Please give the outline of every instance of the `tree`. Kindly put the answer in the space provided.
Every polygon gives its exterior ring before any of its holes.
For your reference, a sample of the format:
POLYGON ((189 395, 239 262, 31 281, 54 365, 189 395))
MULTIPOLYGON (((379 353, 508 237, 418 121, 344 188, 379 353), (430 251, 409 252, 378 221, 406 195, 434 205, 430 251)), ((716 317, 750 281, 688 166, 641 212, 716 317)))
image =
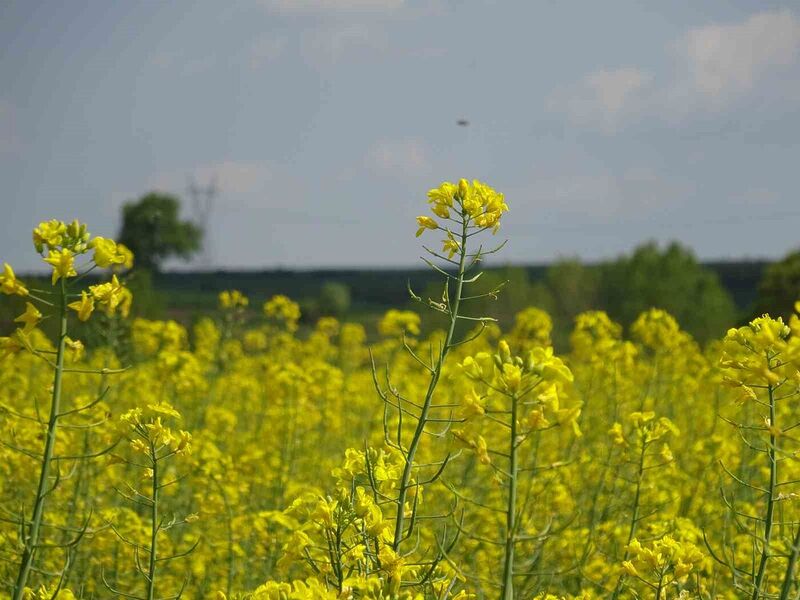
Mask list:
POLYGON ((736 319, 736 312, 734 303, 714 272, 698 263, 693 253, 676 242, 672 243, 662 251, 654 241, 637 247, 631 255, 622 257, 601 267, 599 303, 613 319, 627 325, 633 322, 640 313, 653 307, 664 309, 675 317, 684 329, 691 333, 702 342, 722 334, 736 319))
POLYGON ((756 304, 756 311, 758 315, 768 313, 774 317, 783 316, 786 320, 793 312, 793 307, 795 302, 800 299, 800 249, 790 253, 781 260, 770 265, 765 271, 761 281, 758 286, 758 296, 756 304))
POLYGON ((541 306, 547 308, 553 320, 554 328, 552 334, 553 343, 559 349, 568 349, 568 339, 573 326, 575 317, 580 313, 598 307, 598 293, 599 281, 597 269, 583 264, 576 258, 563 258, 554 263, 547 269, 543 283, 539 284, 544 288, 550 299, 550 305, 542 303, 541 306))
POLYGON ((127 202, 123 207, 123 221, 118 240, 133 251, 137 266, 157 272, 163 261, 173 255, 186 260, 201 248, 202 230, 190 221, 179 220, 180 202, 174 195, 152 192, 135 201, 127 202))
POLYGON ((350 288, 345 284, 338 282, 328 281, 323 284, 320 291, 319 302, 319 308, 322 314, 327 315, 331 315, 337 317, 341 317, 349 311, 351 304, 351 295, 350 288))

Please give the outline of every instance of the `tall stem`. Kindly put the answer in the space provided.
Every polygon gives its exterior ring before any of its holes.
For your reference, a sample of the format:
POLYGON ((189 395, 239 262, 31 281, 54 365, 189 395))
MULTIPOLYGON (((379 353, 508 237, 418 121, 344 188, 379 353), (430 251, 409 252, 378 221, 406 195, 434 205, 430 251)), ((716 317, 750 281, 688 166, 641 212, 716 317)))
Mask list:
POLYGON ((147 600, 154 600, 155 596, 156 565, 157 549, 157 537, 160 526, 158 508, 158 497, 159 489, 158 482, 159 478, 158 467, 158 461, 155 447, 151 444, 153 463, 152 494, 151 517, 151 539, 148 572, 147 600))
POLYGON ((397 502, 397 515, 395 523, 394 539, 392 544, 393 550, 397 552, 404 537, 405 516, 404 509, 414 465, 414 459, 425 427, 434 391, 438 383, 446 357, 450 349, 456 326, 464 281, 467 237, 469 217, 462 208, 462 226, 459 261, 454 295, 451 300, 450 309, 450 324, 435 368, 432 374, 414 434, 408 449, 400 484, 397 502))
POLYGON ((514 586, 513 582, 514 572, 514 560, 516 536, 516 527, 518 470, 517 415, 518 404, 516 395, 512 395, 512 401, 510 438, 509 449, 509 483, 506 516, 506 533, 504 559, 503 583, 500 598, 502 600, 514 600, 514 586))
MULTIPOLYGON (((644 473, 644 465, 647 446, 647 441, 642 438, 642 446, 639 461, 636 488, 632 510, 632 514, 626 546, 623 561, 627 561, 630 557, 630 552, 629 547, 635 536, 639 517, 641 490, 644 473)), ((612 598, 617 599, 622 589, 623 576, 621 575, 618 579, 612 598)))
POLYGON ((780 600, 788 600, 790 591, 795 581, 795 571, 797 562, 800 555, 800 528, 798 528, 793 541, 792 549, 781 589, 780 600))
POLYGON ((770 420, 770 438, 768 456, 769 456, 770 476, 769 486, 767 492, 767 509, 764 521, 764 538, 758 571, 755 578, 753 593, 750 600, 757 600, 761 595, 761 588, 769 555, 772 531, 775 499, 775 490, 777 482, 777 466, 776 457, 777 449, 776 436, 774 435, 776 415, 773 387, 770 383, 768 387, 770 420))
POLYGON ((61 278, 59 312, 60 328, 49 418, 38 486, 29 532, 24 541, 24 547, 19 570, 13 592, 13 600, 21 600, 25 590, 39 543, 40 530, 44 512, 45 499, 53 490, 48 488, 53 452, 55 445, 60 408, 64 357, 67 332, 67 298, 65 281, 61 278))

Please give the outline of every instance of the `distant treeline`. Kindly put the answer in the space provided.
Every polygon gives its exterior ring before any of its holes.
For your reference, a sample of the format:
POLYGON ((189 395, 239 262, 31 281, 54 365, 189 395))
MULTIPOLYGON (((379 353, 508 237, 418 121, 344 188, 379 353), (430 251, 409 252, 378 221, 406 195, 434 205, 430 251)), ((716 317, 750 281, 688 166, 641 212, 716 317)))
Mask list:
MULTIPOLYGON (((250 296, 262 298, 281 293, 299 299, 319 296, 322 286, 327 282, 337 282, 351 289, 353 309, 367 310, 395 306, 405 301, 408 281, 417 290, 423 290, 439 281, 435 273, 428 268, 388 268, 384 269, 328 269, 298 270, 278 269, 258 271, 188 271, 160 273, 153 278, 154 288, 167 295, 167 306, 175 308, 189 307, 208 308, 216 302, 215 294, 226 289, 237 289, 250 296)), ((747 310, 756 300, 758 285, 769 262, 764 260, 716 261, 700 263, 716 275, 738 309, 747 310)), ((523 270, 530 282, 542 282, 551 265, 547 264, 522 265, 487 267, 487 272, 506 272, 509 268, 523 270)))
MULTIPOLYGON (((758 305, 758 288, 769 262, 765 261, 718 261, 698 264, 691 252, 676 243, 663 248, 651 243, 640 246, 630 254, 611 261, 589 264, 567 259, 548 264, 495 266, 486 268, 479 287, 482 294, 500 288, 497 299, 482 299, 472 306, 475 316, 492 315, 504 326, 511 326, 515 313, 531 305, 548 310, 554 321, 553 339, 562 347, 566 345, 575 315, 585 310, 601 309, 623 325, 629 325, 639 313, 653 306, 664 308, 673 314, 685 328, 702 341, 722 335, 728 326, 749 319, 758 305)), ((419 297, 441 299, 440 279, 428 268, 410 269, 354 269, 174 272, 155 275, 152 284, 165 312, 176 318, 190 318, 215 307, 217 293, 226 289, 238 289, 258 302, 276 294, 285 294, 299 301, 308 323, 325 313, 370 323, 381 313, 392 307, 420 308, 419 304, 409 302, 408 285, 419 297), (329 292, 333 289, 341 290, 347 301, 334 307, 329 292)), ((440 326, 436 314, 421 311, 427 327, 440 326)))
MULTIPOLYGON (((662 247, 650 242, 617 259, 598 263, 583 263, 575 259, 563 259, 550 264, 486 266, 476 293, 487 293, 499 289, 498 295, 474 301, 470 308, 474 316, 493 316, 505 327, 511 326, 515 314, 531 305, 547 310, 554 322, 553 338, 558 347, 566 347, 575 314, 594 309, 606 311, 610 317, 627 327, 642 311, 654 306, 667 310, 701 342, 718 337, 732 324, 745 322, 755 314, 768 311, 778 315, 785 311, 787 301, 773 302, 759 291, 772 263, 763 260, 698 262, 691 251, 675 243, 662 247)), ((176 319, 188 325, 216 309, 219 291, 237 289, 252 299, 251 310, 255 314, 263 301, 276 294, 284 294, 300 302, 304 323, 310 324, 323 314, 364 323, 372 334, 379 316, 390 308, 423 308, 409 299, 408 286, 422 299, 442 300, 441 279, 431 268, 416 268, 231 271, 192 271, 154 272, 136 269, 125 278, 134 294, 133 316, 176 319)), ((0 325, 4 331, 12 327, 12 320, 24 307, 24 303, 5 297, 0 298, 0 325)), ((425 329, 441 326, 437 314, 421 309, 425 329)), ((41 276, 37 287, 50 285, 41 276)), ((795 286, 792 278, 787 287, 795 286)), ((793 290, 784 295, 792 298, 793 290)))

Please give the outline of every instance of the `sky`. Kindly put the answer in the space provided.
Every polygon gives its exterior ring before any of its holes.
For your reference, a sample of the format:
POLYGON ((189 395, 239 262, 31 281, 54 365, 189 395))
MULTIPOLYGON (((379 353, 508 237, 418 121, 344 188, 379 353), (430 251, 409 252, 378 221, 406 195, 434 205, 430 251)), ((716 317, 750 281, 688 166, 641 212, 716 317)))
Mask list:
POLYGON ((194 218, 186 185, 216 182, 218 190, 208 221, 206 265, 221 268, 406 266, 416 264, 420 251, 414 217, 427 211, 426 191, 445 180, 480 178, 505 194, 510 210, 498 235, 509 242, 496 262, 539 263, 569 256, 594 261, 620 255, 645 240, 679 240, 703 258, 777 258, 800 244, 800 201, 797 194, 800 160, 800 3, 745 1, 618 2, 433 0, 251 0, 180 2, 142 2, 5 0, 0 6, 0 194, 0 258, 24 273, 42 265, 30 242, 31 228, 49 218, 85 220, 94 234, 112 237, 118 232, 121 205, 154 189, 183 197, 185 217, 194 218))

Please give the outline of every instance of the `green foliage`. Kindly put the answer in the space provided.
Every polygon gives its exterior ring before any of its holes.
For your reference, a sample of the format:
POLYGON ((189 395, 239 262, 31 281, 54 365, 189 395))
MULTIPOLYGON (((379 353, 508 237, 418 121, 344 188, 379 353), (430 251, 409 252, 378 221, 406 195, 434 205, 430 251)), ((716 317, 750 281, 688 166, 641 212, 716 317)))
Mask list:
POLYGON ((173 255, 186 260, 201 248, 203 230, 189 221, 179 220, 180 201, 177 197, 152 191, 137 201, 128 202, 123 207, 123 221, 118 240, 132 250, 139 268, 158 271, 163 261, 173 255))
POLYGON ((606 310, 611 318, 627 325, 633 322, 637 315, 653 307, 664 309, 675 317, 680 325, 701 341, 705 341, 724 332, 729 325, 736 320, 736 309, 730 296, 721 285, 716 274, 699 264, 691 251, 674 241, 662 251, 654 241, 637 247, 630 256, 625 256, 600 268, 599 308, 606 310))
MULTIPOLYGON (((721 334, 737 317, 736 307, 715 272, 698 263, 692 252, 674 242, 662 250, 654 243, 647 243, 636 248, 631 254, 606 263, 587 265, 575 259, 562 259, 548 267, 541 281, 530 281, 528 268, 508 267, 485 271, 479 283, 479 293, 486 294, 502 286, 502 293, 495 298, 489 296, 470 302, 478 312, 490 312, 497 316, 502 327, 510 327, 514 314, 532 305, 547 311, 554 321, 553 342, 557 349, 567 349, 568 335, 576 315, 591 309, 604 310, 615 320, 627 326, 640 314, 652 308, 662 308, 675 316, 683 327, 702 342, 721 334)), ((442 293, 436 284, 425 287, 425 296, 436 300, 442 293)), ((787 295, 786 312, 792 307, 787 295)), ((426 326, 441 326, 441 323, 426 323, 426 326)))
POLYGON ((781 260, 771 265, 766 269, 758 287, 758 296, 756 304, 756 315, 767 313, 775 317, 782 316, 785 320, 791 314, 794 302, 800 299, 800 249, 790 253, 781 260))
POLYGON ((338 282, 328 281, 323 284, 320 291, 319 300, 319 309, 322 315, 341 317, 346 314, 349 310, 351 306, 351 295, 350 288, 346 285, 338 282))
POLYGON ((164 317, 165 311, 165 301, 162 293, 156 290, 153 281, 153 276, 151 271, 141 269, 137 269, 130 274, 126 280, 127 286, 133 294, 134 300, 131 310, 132 315, 149 319, 160 319, 164 317))

